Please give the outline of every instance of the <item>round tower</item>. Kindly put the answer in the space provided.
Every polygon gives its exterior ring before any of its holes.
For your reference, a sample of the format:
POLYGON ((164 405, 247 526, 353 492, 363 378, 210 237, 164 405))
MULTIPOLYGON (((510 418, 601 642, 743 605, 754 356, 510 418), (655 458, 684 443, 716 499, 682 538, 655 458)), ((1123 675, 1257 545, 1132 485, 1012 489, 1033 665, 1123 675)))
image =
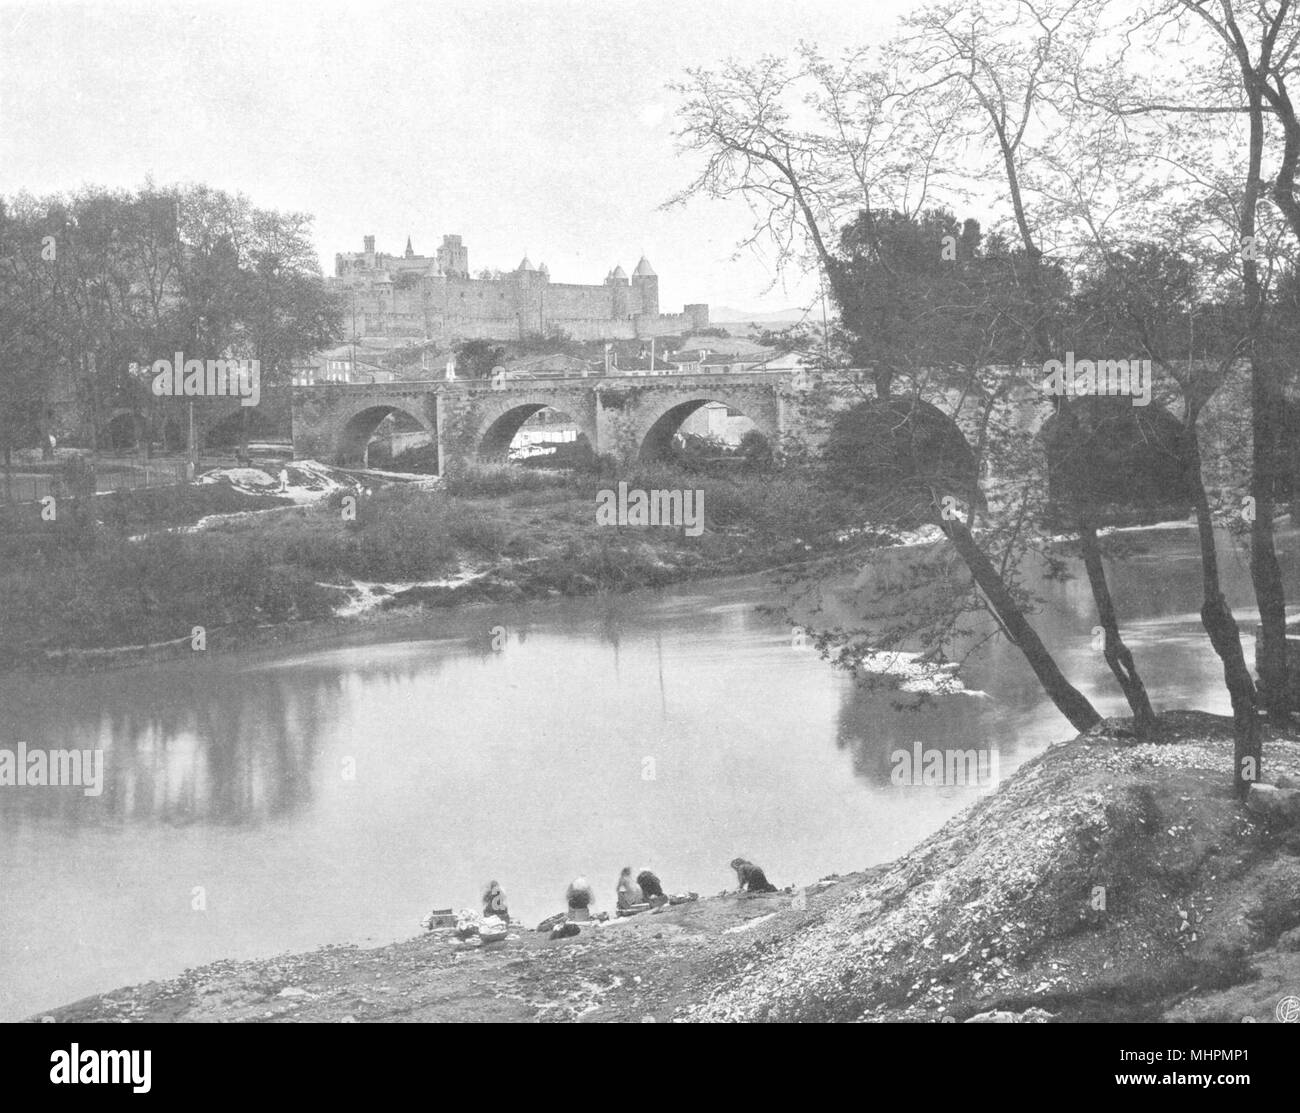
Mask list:
POLYGON ((611 294, 611 316, 615 319, 624 320, 630 313, 630 286, 628 277, 622 266, 617 265, 606 280, 606 284, 610 286, 611 294))
POLYGON ((656 272, 643 254, 633 273, 631 281, 634 311, 644 315, 657 317, 659 313, 658 280, 656 272))

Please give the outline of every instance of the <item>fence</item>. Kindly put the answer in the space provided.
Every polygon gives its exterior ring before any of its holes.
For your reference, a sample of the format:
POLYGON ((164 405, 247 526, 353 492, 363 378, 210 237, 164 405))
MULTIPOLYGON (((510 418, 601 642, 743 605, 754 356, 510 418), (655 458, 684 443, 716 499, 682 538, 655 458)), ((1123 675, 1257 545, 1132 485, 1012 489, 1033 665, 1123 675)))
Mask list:
MULTIPOLYGON (((144 487, 177 485, 187 481, 187 461, 166 461, 142 465, 115 462, 97 467, 95 474, 96 494, 133 490, 144 487)), ((50 474, 16 474, 0 480, 0 497, 20 503, 37 501, 43 498, 67 493, 58 473, 50 474)))

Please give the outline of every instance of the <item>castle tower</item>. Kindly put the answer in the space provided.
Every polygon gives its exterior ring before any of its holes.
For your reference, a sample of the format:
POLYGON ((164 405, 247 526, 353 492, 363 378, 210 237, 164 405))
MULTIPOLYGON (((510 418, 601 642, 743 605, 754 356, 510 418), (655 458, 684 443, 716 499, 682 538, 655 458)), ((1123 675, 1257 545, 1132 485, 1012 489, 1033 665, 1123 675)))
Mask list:
POLYGON ((659 316, 658 281, 657 274, 643 254, 633 273, 631 284, 634 294, 633 303, 639 306, 638 313, 655 317, 659 316))
POLYGON ((629 304, 630 286, 628 276, 622 267, 618 264, 605 280, 611 291, 611 317, 621 320, 628 316, 630 311, 629 304))
POLYGON ((444 235, 442 244, 436 251, 437 265, 444 275, 465 278, 469 277, 468 251, 462 242, 462 237, 458 235, 444 235))
POLYGON ((692 303, 684 306, 684 315, 690 321, 692 329, 701 329, 709 326, 710 321, 709 312, 709 307, 707 303, 692 303))
POLYGON ((544 334, 545 328, 537 269, 526 254, 511 276, 516 283, 515 292, 516 309, 518 321, 518 336, 522 338, 535 334, 539 335, 544 334))

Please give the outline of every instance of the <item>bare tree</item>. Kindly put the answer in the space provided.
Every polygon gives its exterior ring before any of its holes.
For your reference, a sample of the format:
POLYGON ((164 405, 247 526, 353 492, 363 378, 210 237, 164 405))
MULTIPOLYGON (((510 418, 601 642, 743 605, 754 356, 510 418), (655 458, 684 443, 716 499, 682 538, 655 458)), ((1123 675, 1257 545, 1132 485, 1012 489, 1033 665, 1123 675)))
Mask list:
MULTIPOLYGON (((1025 181, 1039 146, 1050 147, 1068 122, 1071 89, 1067 79, 1085 50, 1096 5, 1090 0, 1017 0, 1003 5, 974 9, 951 0, 908 18, 907 31, 896 49, 914 65, 925 99, 951 103, 956 117, 967 122, 963 130, 984 140, 992 150, 1008 191, 1013 227, 1029 264, 1023 269, 1031 295, 1032 319, 1028 322, 1037 360, 1044 363, 1060 354, 1058 339, 1052 335, 1050 301, 1044 270, 1045 253, 1029 206, 1033 180, 1025 181)), ((1087 575, 1105 637, 1104 655, 1132 710, 1137 731, 1145 737, 1154 729, 1155 716, 1132 654, 1122 637, 1116 609, 1106 574, 1095 519, 1087 506, 1075 505, 1075 522, 1087 575)), ((1070 429, 1077 428, 1079 419, 1067 397, 1053 399, 1058 420, 1070 429)))
MULTIPOLYGON (((684 96, 682 138, 684 150, 704 156, 702 170, 669 204, 700 196, 744 199, 755 214, 755 230, 742 246, 774 242, 780 263, 798 261, 820 269, 841 302, 850 302, 853 291, 844 288, 847 276, 834 250, 836 230, 851 216, 865 216, 867 240, 879 239, 873 215, 887 208, 905 213, 919 211, 944 163, 943 141, 949 130, 948 117, 927 105, 914 109, 906 89, 888 66, 873 67, 869 52, 849 52, 838 66, 827 62, 811 47, 804 47, 797 69, 771 56, 750 67, 731 61, 718 74, 694 69, 679 90, 684 96)), ((980 548, 966 521, 940 514, 936 499, 932 519, 959 552, 1001 626, 1017 644, 1055 704, 1078 730, 1089 729, 1101 718, 1090 702, 1067 681, 993 563, 980 548)), ((877 378, 877 393, 889 398, 889 375, 877 378)))
MULTIPOLYGON (((1287 88, 1300 30, 1293 0, 1241 6, 1230 0, 1168 0, 1154 9, 1129 16, 1122 28, 1127 51, 1140 53, 1145 65, 1128 67, 1122 79, 1083 70, 1077 84, 1081 102, 1101 109, 1112 119, 1144 132, 1144 162, 1171 168, 1166 193, 1181 198, 1181 214, 1170 223, 1181 239, 1201 244, 1188 249, 1221 280, 1229 276, 1228 268, 1208 261, 1213 254, 1232 262, 1243 306, 1224 360, 1247 366, 1250 385, 1251 443, 1250 490, 1254 508, 1251 524, 1250 566, 1262 632, 1257 654, 1262 698, 1275 724, 1289 717, 1285 597, 1274 540, 1274 500, 1283 465, 1283 366, 1272 342, 1270 293, 1279 238, 1285 228, 1300 238, 1300 209, 1295 194, 1296 163, 1300 158, 1300 132, 1287 88), (1175 69, 1150 66, 1172 43, 1178 51, 1175 69)), ((1206 592, 1201 618, 1223 661, 1237 726, 1237 787, 1242 793, 1261 772, 1260 736, 1255 717, 1256 694, 1244 661, 1237 626, 1219 590, 1209 500, 1197 498, 1206 592)), ((1201 489, 1195 422, 1204 400, 1185 390, 1187 450, 1199 469, 1189 480, 1201 489)), ((1174 375, 1167 358, 1161 366, 1174 375)))

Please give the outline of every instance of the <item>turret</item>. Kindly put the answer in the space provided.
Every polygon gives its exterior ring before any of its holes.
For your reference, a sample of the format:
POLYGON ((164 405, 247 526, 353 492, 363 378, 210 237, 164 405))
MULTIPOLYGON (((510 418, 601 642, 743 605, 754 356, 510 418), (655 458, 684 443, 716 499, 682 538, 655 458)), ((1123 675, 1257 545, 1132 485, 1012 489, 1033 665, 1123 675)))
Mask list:
POLYGON ((658 281, 657 274, 643 254, 633 273, 631 284, 634 295, 633 302, 640 314, 654 316, 659 315, 658 281))
POLYGON ((611 291, 611 316, 616 319, 626 318, 629 314, 629 298, 630 288, 628 276, 619 264, 613 269, 605 280, 611 291))

